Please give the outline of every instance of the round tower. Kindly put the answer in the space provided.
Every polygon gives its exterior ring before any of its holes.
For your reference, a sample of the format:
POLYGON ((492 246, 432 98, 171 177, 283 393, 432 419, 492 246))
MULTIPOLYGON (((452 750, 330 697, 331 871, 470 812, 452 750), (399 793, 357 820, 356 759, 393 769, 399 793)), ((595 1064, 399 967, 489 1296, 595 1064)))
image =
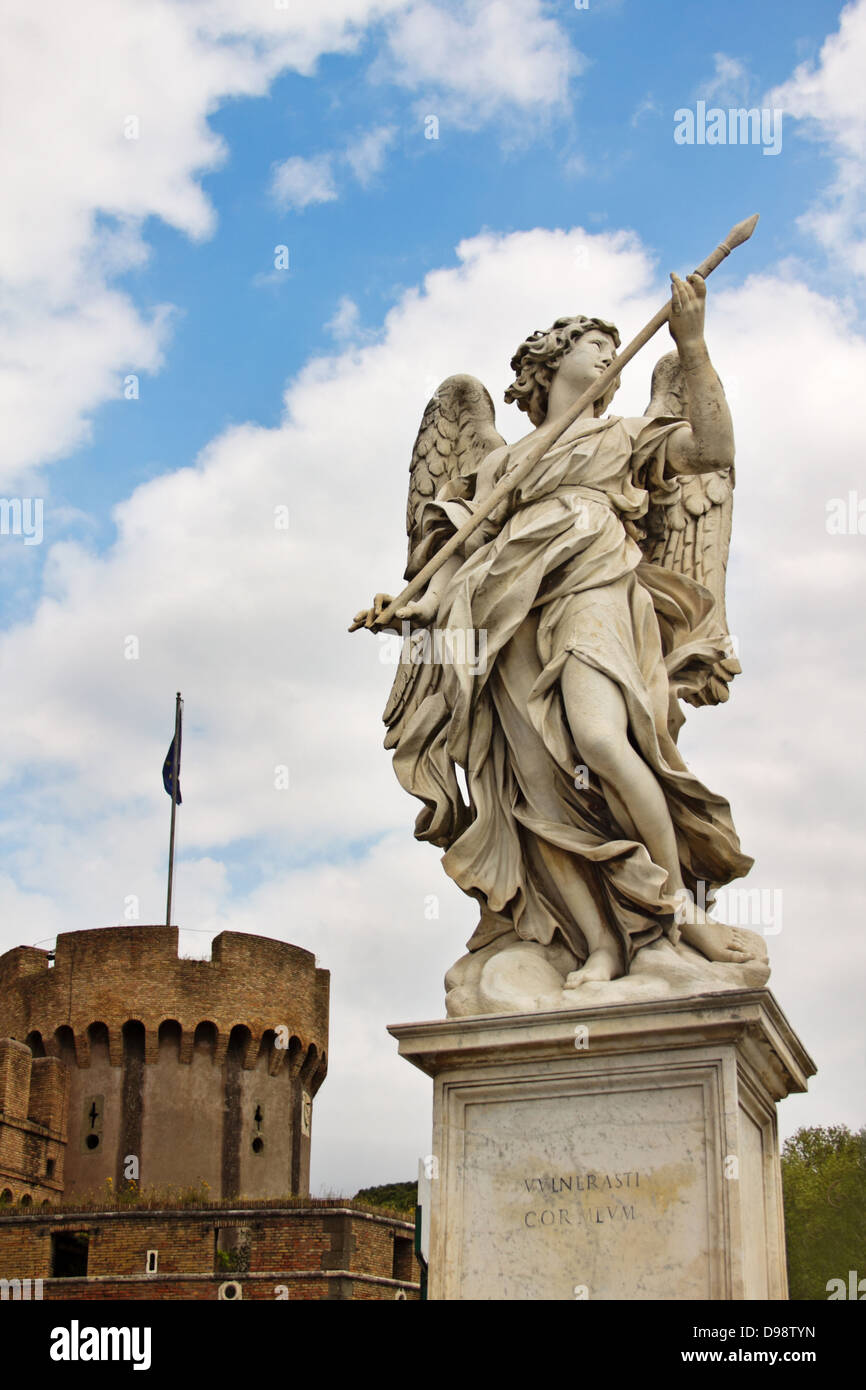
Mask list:
POLYGON ((309 1193, 312 1102, 327 1070, 329 975, 310 952, 271 938, 224 931, 214 939, 210 960, 179 959, 177 927, 128 926, 71 932, 58 936, 55 953, 21 946, 0 957, 0 1036, 26 1041, 35 1057, 58 1057, 70 1072, 63 1191, 67 1199, 105 1188, 108 1178, 117 1190, 133 1178, 144 1188, 191 1188, 206 1183, 208 1198, 262 1198, 309 1193))

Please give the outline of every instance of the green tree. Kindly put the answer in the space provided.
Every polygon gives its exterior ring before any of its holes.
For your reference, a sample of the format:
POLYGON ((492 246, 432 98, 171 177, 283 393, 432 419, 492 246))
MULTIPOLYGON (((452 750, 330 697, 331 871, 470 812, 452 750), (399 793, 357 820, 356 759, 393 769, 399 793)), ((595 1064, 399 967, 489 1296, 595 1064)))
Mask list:
POLYGON ((417 1200, 417 1182, 403 1182, 370 1187, 357 1191, 354 1200, 373 1206, 385 1208, 407 1214, 410 1219, 414 1218, 415 1207, 417 1200))
POLYGON ((795 1300, 827 1300, 829 1280, 842 1278, 848 1285, 849 1270, 856 1270, 859 1278, 866 1278, 866 1127, 854 1134, 844 1125, 800 1129, 784 1144, 781 1161, 784 1198, 790 1299, 795 1300))

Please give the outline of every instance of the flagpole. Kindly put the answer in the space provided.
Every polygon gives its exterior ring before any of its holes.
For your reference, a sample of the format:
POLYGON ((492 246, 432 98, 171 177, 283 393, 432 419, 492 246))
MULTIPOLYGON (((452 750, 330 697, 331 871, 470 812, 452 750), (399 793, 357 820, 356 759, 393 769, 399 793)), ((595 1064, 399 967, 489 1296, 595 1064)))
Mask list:
POLYGON ((166 926, 171 926, 171 920, 176 813, 180 758, 181 734, 181 711, 182 707, 181 692, 176 693, 176 703, 175 732, 173 743, 172 772, 172 794, 168 872, 167 902, 166 909, 166 926))

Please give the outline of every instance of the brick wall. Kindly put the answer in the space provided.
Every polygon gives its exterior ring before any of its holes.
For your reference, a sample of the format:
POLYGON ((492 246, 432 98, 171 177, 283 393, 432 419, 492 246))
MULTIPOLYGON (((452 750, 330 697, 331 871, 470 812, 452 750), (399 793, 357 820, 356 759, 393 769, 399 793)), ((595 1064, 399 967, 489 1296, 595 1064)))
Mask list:
MULTIPOLYGON (((342 1300, 393 1301, 399 1298, 418 1301, 418 1285, 381 1279, 318 1275, 298 1277, 278 1270, 262 1276, 240 1275, 237 1280, 242 1289, 241 1300, 293 1301, 298 1300, 342 1300)), ((144 1301, 164 1300, 218 1301, 221 1279, 214 1276, 197 1278, 167 1277, 152 1277, 144 1279, 87 1281, 83 1280, 46 1280, 43 1287, 43 1300, 109 1301, 126 1300, 144 1301)))
POLYGON ((214 1299, 222 1283, 238 1280, 245 1299, 282 1298, 297 1299, 390 1299, 417 1296, 418 1272, 412 1249, 413 1226, 397 1217, 355 1208, 313 1203, 295 1208, 211 1206, 194 1210, 115 1209, 84 1212, 0 1212, 0 1278, 43 1278, 45 1299, 214 1299), (87 1278, 52 1277, 52 1235, 86 1234, 89 1240, 87 1278), (217 1268, 217 1232, 224 1247, 231 1247, 236 1234, 248 1252, 245 1269, 217 1268), (157 1274, 146 1274, 148 1250, 158 1251, 157 1274))
POLYGON ((27 1044, 11 1038, 0 1038, 0 1194, 15 1202, 56 1203, 62 1195, 67 1132, 69 1077, 67 1068, 56 1058, 34 1058, 27 1044))

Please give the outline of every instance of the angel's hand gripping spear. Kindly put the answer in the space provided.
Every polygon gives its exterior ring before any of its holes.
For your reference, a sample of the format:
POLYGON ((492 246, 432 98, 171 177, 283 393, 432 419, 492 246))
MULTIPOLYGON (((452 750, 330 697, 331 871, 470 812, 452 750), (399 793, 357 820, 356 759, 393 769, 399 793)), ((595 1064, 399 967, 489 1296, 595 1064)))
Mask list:
MULTIPOLYGON (((441 547, 398 596, 379 611, 377 605, 356 617, 348 631, 363 627, 372 630, 388 627, 400 610, 425 589, 433 575, 463 546, 469 537, 528 475, 542 457, 580 415, 607 391, 627 364, 670 318, 674 299, 669 299, 664 305, 580 397, 557 418, 539 428, 509 449, 499 481, 479 508, 441 547)), ((750 238, 758 220, 757 213, 734 226, 727 236, 697 268, 694 275, 705 279, 735 248, 750 238)))

